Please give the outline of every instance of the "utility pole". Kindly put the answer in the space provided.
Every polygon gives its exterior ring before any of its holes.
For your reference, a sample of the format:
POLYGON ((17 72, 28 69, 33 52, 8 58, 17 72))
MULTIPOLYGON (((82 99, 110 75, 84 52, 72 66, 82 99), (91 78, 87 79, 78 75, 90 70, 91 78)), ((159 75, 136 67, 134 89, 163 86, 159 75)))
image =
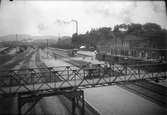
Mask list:
POLYGON ((47 40, 47 59, 48 57, 48 38, 47 40))
POLYGON ((16 45, 15 43, 16 47, 16 54, 18 52, 17 47, 17 33, 16 35, 16 45))

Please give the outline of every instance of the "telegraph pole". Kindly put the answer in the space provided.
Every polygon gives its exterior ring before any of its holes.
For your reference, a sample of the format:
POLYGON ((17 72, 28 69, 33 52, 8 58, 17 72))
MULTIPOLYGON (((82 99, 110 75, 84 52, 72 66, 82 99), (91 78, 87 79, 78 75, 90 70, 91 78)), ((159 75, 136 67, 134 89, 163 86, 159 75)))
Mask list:
POLYGON ((16 35, 16 45, 15 43, 16 47, 16 52, 18 52, 17 47, 17 33, 16 35))
POLYGON ((47 40, 47 59, 48 57, 48 38, 47 40))

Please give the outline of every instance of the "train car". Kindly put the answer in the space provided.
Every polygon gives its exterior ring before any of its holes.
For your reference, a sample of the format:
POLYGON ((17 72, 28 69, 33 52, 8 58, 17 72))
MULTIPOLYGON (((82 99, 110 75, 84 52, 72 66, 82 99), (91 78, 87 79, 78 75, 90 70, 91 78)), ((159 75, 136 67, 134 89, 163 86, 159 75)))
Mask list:
POLYGON ((72 57, 76 56, 77 54, 78 49, 73 49, 68 51, 68 55, 72 57))

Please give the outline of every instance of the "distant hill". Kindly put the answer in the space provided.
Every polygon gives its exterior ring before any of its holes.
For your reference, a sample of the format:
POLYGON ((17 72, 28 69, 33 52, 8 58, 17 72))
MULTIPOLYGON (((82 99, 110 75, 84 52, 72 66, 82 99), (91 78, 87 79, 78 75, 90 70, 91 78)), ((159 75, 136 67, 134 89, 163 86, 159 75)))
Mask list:
POLYGON ((39 44, 47 44, 47 39, 48 41, 48 45, 52 45, 55 44, 60 41, 60 39, 64 41, 65 42, 69 40, 67 39, 71 38, 67 36, 63 36, 59 38, 56 36, 33 36, 37 39, 33 39, 32 43, 39 44))
POLYGON ((55 45, 59 42, 58 41, 60 42, 60 38, 62 42, 62 39, 64 44, 65 42, 65 45, 69 38, 71 37, 65 36, 60 37, 54 36, 34 36, 28 35, 18 34, 20 35, 15 36, 17 35, 12 35, 0 36, 0 46, 8 46, 23 45, 29 45, 38 46, 45 47, 47 44, 47 39, 48 41, 48 45, 51 46, 57 46, 55 45))
POLYGON ((13 35, 0 36, 0 41, 17 41, 15 40, 20 41, 32 41, 37 40, 48 39, 52 39, 56 40, 59 38, 56 36, 34 36, 28 35, 24 34, 26 35, 20 34, 16 35, 12 34, 13 35))
POLYGON ((0 41, 16 41, 16 38, 18 41, 25 40, 30 40, 31 38, 31 36, 29 35, 17 35, 17 38, 16 36, 16 35, 7 35, 5 36, 0 36, 0 41))
POLYGON ((125 24, 115 25, 113 29, 110 27, 104 27, 93 29, 92 29, 84 34, 73 34, 72 39, 72 45, 76 48, 78 48, 83 45, 86 46, 87 49, 89 49, 92 47, 96 49, 97 46, 111 46, 112 44, 112 42, 115 43, 114 41, 119 40, 122 42, 125 41, 129 43, 130 43, 133 48, 139 47, 142 48, 146 47, 147 48, 151 48, 166 49, 167 47, 167 30, 163 28, 161 28, 161 26, 155 23, 151 23, 139 24, 132 23, 130 24, 125 24), (114 39, 116 40, 113 40, 114 39))
POLYGON ((72 41, 71 37, 65 36, 63 37, 58 39, 56 44, 52 44, 54 43, 52 42, 48 44, 52 47, 55 47, 65 49, 71 49, 72 47, 72 41))

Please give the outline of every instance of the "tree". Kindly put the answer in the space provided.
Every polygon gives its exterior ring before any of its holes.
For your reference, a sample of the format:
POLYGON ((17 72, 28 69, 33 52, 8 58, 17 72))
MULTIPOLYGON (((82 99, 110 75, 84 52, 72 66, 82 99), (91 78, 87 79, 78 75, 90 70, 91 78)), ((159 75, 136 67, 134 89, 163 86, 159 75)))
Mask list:
POLYGON ((144 31, 148 32, 161 31, 161 26, 157 24, 153 23, 147 23, 143 25, 143 27, 144 31))
POLYGON ((128 25, 128 30, 127 31, 128 33, 137 35, 141 34, 142 30, 142 25, 140 24, 130 23, 132 24, 128 25))

